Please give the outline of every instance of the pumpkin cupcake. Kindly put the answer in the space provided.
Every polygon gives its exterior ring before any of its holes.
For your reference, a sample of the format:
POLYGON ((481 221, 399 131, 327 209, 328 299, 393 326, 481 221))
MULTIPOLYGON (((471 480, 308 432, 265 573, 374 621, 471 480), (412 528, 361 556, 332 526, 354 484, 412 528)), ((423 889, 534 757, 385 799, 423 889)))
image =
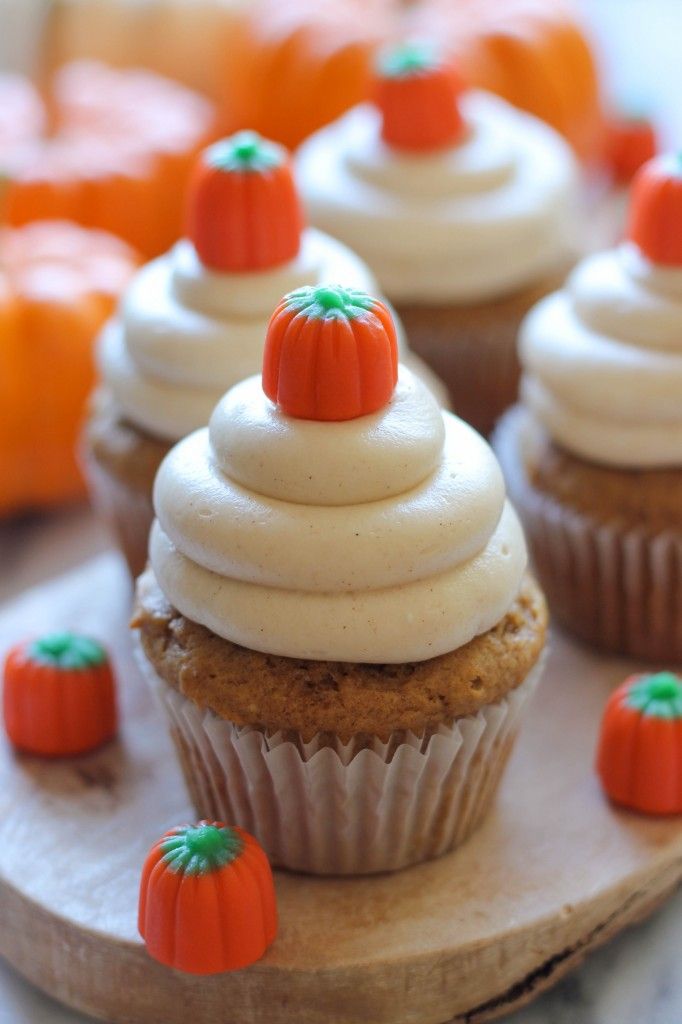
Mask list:
MULTIPOLYGON (((286 150, 245 131, 208 148, 200 158, 190 185, 186 223, 188 236, 165 255, 141 269, 123 299, 118 316, 106 327, 99 345, 99 367, 104 386, 96 397, 85 435, 85 459, 93 500, 111 524, 134 576, 145 566, 149 531, 153 517, 152 492, 153 478, 165 454, 176 441, 205 424, 222 393, 233 384, 258 371, 262 361, 263 340, 270 312, 282 293, 300 285, 338 279, 350 287, 373 290, 374 279, 362 261, 340 243, 315 229, 305 228, 286 150)), ((435 389, 442 387, 424 365, 421 369, 435 389)))
POLYGON ((232 821, 256 835, 275 865, 316 873, 364 873, 395 869, 445 853, 464 840, 482 820, 494 795, 519 724, 520 713, 535 685, 547 626, 544 599, 527 574, 524 536, 506 496, 500 468, 486 442, 463 421, 441 410, 425 384, 398 361, 394 323, 385 305, 364 293, 337 286, 299 288, 280 301, 267 328, 263 373, 234 386, 217 405, 208 428, 194 433, 169 452, 156 477, 149 568, 139 580, 134 626, 140 632, 141 662, 165 708, 198 814, 232 821))
POLYGON ((360 105, 304 143, 297 156, 297 177, 312 223, 352 246, 367 262, 404 323, 410 343, 448 385, 455 411, 482 432, 488 432, 501 412, 516 399, 519 371, 514 340, 522 317, 535 302, 558 284, 571 256, 577 168, 568 146, 553 129, 490 94, 465 89, 452 70, 426 45, 408 44, 388 52, 378 64, 374 105, 360 105))
POLYGON ((511 494, 525 522, 537 570, 556 618, 578 636, 604 650, 665 662, 682 660, 682 243, 682 161, 665 155, 646 163, 633 183, 628 238, 619 248, 588 257, 574 270, 563 289, 542 301, 529 315, 520 334, 520 352, 524 370, 521 406, 509 412, 498 428, 496 443, 511 494))

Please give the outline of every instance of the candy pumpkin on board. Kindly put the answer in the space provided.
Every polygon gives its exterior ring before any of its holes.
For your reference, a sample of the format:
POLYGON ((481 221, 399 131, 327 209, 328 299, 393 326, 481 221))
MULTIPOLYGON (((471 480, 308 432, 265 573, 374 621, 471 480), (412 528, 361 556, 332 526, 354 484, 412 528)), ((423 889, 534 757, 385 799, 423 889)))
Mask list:
POLYGON ((56 504, 81 497, 85 491, 74 452, 88 394, 94 383, 93 349, 95 336, 111 312, 137 261, 133 251, 122 241, 103 232, 88 230, 66 222, 38 222, 18 229, 2 228, 0 238, 0 515, 56 504))
POLYGON ((180 235, 184 188, 196 153, 215 132, 215 117, 212 105, 204 98, 171 81, 141 70, 117 71, 96 62, 79 62, 63 67, 54 78, 52 90, 44 104, 35 88, 19 76, 0 76, 0 109, 27 110, 31 116, 24 123, 18 113, 0 116, 0 158, 4 170, 0 184, 0 214, 4 222, 16 226, 36 220, 62 218, 115 233, 149 257, 166 250, 180 235))

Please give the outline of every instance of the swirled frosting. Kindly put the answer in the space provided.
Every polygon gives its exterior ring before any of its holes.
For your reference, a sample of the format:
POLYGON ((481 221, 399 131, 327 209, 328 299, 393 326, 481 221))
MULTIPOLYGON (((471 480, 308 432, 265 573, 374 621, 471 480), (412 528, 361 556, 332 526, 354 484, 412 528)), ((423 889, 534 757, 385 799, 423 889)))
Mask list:
POLYGON ((646 260, 631 242, 619 248, 595 255, 581 262, 568 279, 565 288, 541 301, 529 314, 521 330, 520 353, 525 372, 522 384, 523 400, 557 443, 579 456, 603 464, 625 468, 646 468, 682 466, 682 269, 660 268, 646 260))
POLYGON ((132 423, 162 439, 174 441, 206 424, 221 395, 235 383, 260 370, 265 333, 270 314, 283 294, 303 285, 338 280, 351 287, 370 292, 376 291, 375 281, 364 263, 342 244, 319 231, 310 228, 303 233, 300 252, 294 261, 272 270, 237 274, 211 272, 200 262, 190 241, 181 241, 168 253, 145 266, 135 277, 122 302, 118 316, 106 326, 98 346, 99 370, 120 409, 132 423))
POLYGON ((425 385, 403 366, 390 404, 375 414, 342 422, 324 423, 287 417, 262 392, 260 378, 252 377, 231 389, 216 407, 209 428, 195 432, 173 448, 158 471, 153 498, 157 517, 150 540, 150 559, 161 588, 179 612, 232 642, 263 652, 303 659, 383 663, 421 661, 457 648, 498 623, 514 601, 526 566, 525 542, 516 515, 507 501, 500 469, 487 443, 460 419, 441 411, 425 385))
POLYGON ((425 304, 437 302, 467 303, 503 295, 540 280, 570 253, 577 177, 574 159, 565 141, 545 124, 489 94, 471 91, 461 98, 462 111, 468 126, 464 140, 437 153, 410 155, 390 149, 380 138, 380 113, 370 105, 362 105, 311 137, 299 150, 296 165, 298 183, 312 222, 345 242, 366 259, 390 300, 425 304))

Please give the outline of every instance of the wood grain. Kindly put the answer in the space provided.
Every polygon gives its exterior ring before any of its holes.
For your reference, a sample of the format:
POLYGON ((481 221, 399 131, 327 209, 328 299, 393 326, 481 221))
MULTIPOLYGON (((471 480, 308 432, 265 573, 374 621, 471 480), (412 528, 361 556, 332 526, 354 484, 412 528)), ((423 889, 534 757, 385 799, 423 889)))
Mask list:
POLYGON ((121 740, 93 756, 64 763, 43 763, 0 748, 0 952, 26 977, 66 1004, 108 1021, 135 1024, 344 1024, 473 1024, 497 1017, 534 997, 620 929, 648 914, 682 878, 682 825, 676 820, 649 820, 612 810, 602 797, 590 767, 598 718, 606 693, 634 666, 599 658, 556 635, 545 683, 537 696, 493 812, 479 832, 461 850, 438 861, 393 875, 357 880, 315 879, 281 873, 276 878, 281 918, 280 937, 262 962, 243 972, 206 979, 172 973, 149 960, 137 936, 135 918, 139 869, 148 846, 168 826, 193 817, 163 724, 130 659, 126 638, 129 592, 119 561, 107 554, 23 598, 0 614, 0 648, 31 631, 68 624, 91 632, 115 647, 124 722, 121 740))

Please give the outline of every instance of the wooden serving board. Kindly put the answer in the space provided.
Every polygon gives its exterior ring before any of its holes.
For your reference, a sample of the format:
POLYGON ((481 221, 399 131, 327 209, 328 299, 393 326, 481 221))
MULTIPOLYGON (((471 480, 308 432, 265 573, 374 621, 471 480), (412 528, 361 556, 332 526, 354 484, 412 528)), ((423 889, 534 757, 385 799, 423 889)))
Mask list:
POLYGON ((459 852, 398 874, 356 880, 316 879, 279 872, 276 878, 281 921, 280 937, 264 959, 248 970, 206 979, 170 971, 149 960, 136 932, 137 885, 146 849, 166 827, 194 817, 162 720, 140 680, 128 651, 126 627, 130 593, 115 555, 105 555, 23 597, 0 614, 0 649, 30 633, 66 625, 96 634, 115 651, 124 723, 120 741, 91 756, 62 763, 15 756, 4 744, 0 749, 0 953, 31 981, 66 1004, 107 1021, 134 1024, 422 1024, 488 1021, 531 999, 623 927, 648 914, 682 878, 682 821, 647 819, 613 810, 603 799, 591 767, 599 715, 607 693, 634 666, 601 659, 555 635, 547 672, 517 747, 494 810, 478 833, 459 852))

